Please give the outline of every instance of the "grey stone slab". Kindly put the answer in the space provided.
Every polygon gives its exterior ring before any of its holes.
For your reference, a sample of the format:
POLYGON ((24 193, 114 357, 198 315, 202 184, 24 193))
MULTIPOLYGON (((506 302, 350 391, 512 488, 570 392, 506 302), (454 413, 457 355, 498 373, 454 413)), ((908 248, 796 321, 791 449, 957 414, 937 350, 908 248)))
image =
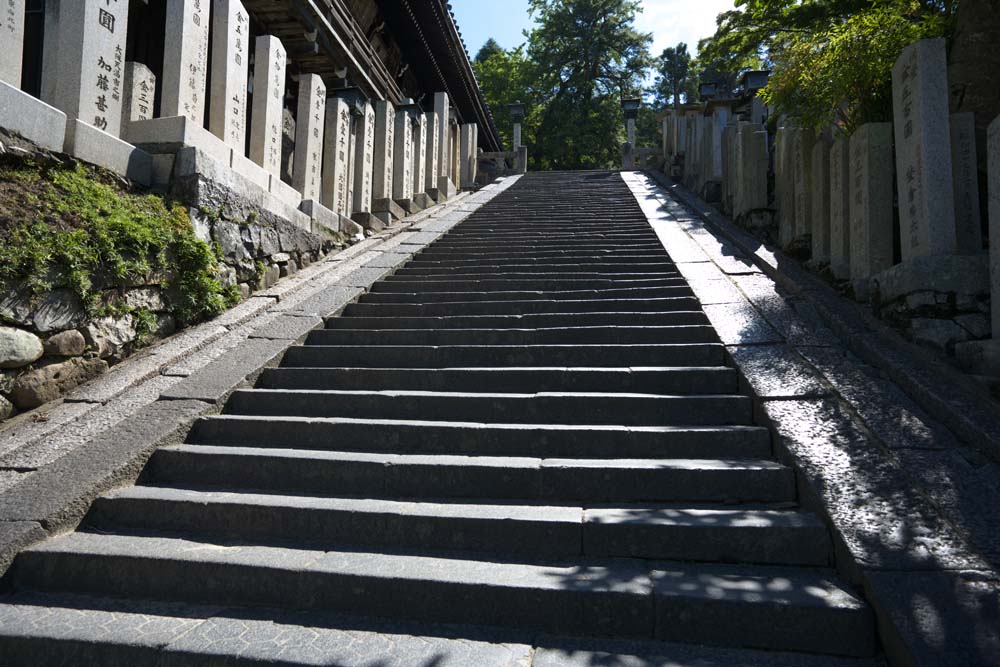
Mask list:
POLYGON ((364 293, 364 289, 359 287, 352 287, 345 285, 339 284, 326 288, 310 297, 296 303, 287 310, 288 314, 313 315, 321 317, 329 317, 337 313, 346 305, 353 302, 364 293))
POLYGON ((702 305, 736 303, 746 303, 746 298, 739 290, 732 281, 724 277, 720 279, 711 279, 689 278, 687 282, 689 286, 702 305))
POLYGON ((1000 664, 1000 581, 995 576, 974 572, 894 572, 866 571, 864 585, 878 618, 882 638, 888 658, 895 663, 931 667, 983 667, 1000 664))
POLYGON ((276 340, 259 338, 247 340, 243 343, 227 351, 205 366, 197 370, 161 394, 161 398, 175 400, 193 399, 215 403, 221 401, 235 388, 280 356, 288 345, 288 341, 281 339, 276 340))
POLYGON ((8 521, 0 514, 0 578, 4 574, 17 554, 25 548, 46 538, 48 535, 38 522, 30 521, 8 521))
POLYGON ((838 564, 852 578, 858 577, 857 567, 891 570, 987 569, 986 563, 971 551, 961 537, 912 486, 909 479, 836 402, 828 399, 765 401, 763 409, 776 435, 776 443, 801 476, 803 502, 830 518, 834 529, 835 541, 847 550, 839 556, 838 564))
POLYGON ((67 118, 65 113, 23 92, 16 86, 11 85, 4 81, 0 81, 0 127, 19 135, 46 150, 57 152, 61 152, 64 146, 67 118))
POLYGON ((784 342, 784 338, 768 322, 755 307, 745 300, 741 303, 730 303, 707 305, 702 307, 722 342, 727 345, 740 345, 784 342))
POLYGON ((125 63, 125 72, 124 95, 122 113, 122 122, 126 123, 139 120, 147 120, 153 117, 156 82, 156 77, 148 67, 142 63, 129 61, 125 63))
POLYGON ((32 474, 31 472, 27 472, 12 470, 4 470, 0 469, 0 493, 2 493, 32 474))
POLYGON ((733 276, 733 280, 754 306, 764 317, 791 345, 832 345, 840 343, 829 331, 819 327, 814 328, 794 310, 792 301, 784 297, 772 279, 765 275, 760 274, 745 276, 733 276))
POLYGON ((8 4, 7 14, 4 18, 2 27, 6 41, 9 45, 0 56, 0 81, 8 82, 15 87, 19 87, 22 79, 24 30, 25 26, 25 0, 11 0, 8 4))
POLYGON ((380 267, 375 267, 367 264, 362 267, 349 273, 340 282, 346 287, 367 288, 375 282, 392 273, 390 268, 380 267))
POLYGON ((60 401, 56 403, 45 405, 31 412, 20 415, 12 422, 4 425, 4 429, 0 431, 0 454, 6 454, 40 438, 45 437, 57 431, 100 405, 95 403, 68 403, 60 401))
POLYGON ((365 263, 364 267, 373 268, 377 268, 396 269, 413 258, 413 254, 409 252, 389 252, 383 253, 369 261, 365 263))
POLYGON ((183 114, 170 117, 162 117, 133 122, 128 125, 123 139, 151 153, 175 153, 186 147, 194 147, 228 169, 231 162, 232 148, 183 114))
POLYGON ((868 123, 858 128, 850 138, 849 153, 850 169, 852 176, 850 183, 850 270, 852 280, 864 280, 873 274, 891 267, 893 259, 893 192, 892 125, 888 123, 868 123))
POLYGON ((244 154, 246 137, 247 95, 248 66, 250 61, 249 16, 240 0, 217 0, 213 3, 211 36, 212 42, 211 83, 210 95, 217 103, 210 105, 209 129, 233 148, 241 158, 244 154))
POLYGON ((203 127, 205 106, 208 92, 206 86, 209 67, 208 53, 210 20, 208 3, 197 0, 167 0, 165 34, 170 37, 165 43, 163 62, 161 108, 161 116, 166 117, 186 116, 198 128, 203 127))
POLYGON ((950 115, 950 133, 956 230, 956 247, 959 254, 979 253, 983 246, 976 138, 975 117, 974 112, 968 111, 950 115))
POLYGON ((72 528, 78 523, 96 497, 107 490, 133 482, 155 448, 166 442, 181 439, 193 420, 205 410, 206 404, 198 401, 157 401, 143 408, 50 465, 46 466, 24 481, 0 496, 0 516, 10 521, 38 521, 50 532, 72 528))
POLYGON ((728 242, 720 239, 705 227, 701 220, 687 222, 678 222, 679 226, 686 231, 703 250, 710 259, 726 273, 732 275, 760 273, 760 269, 753 263, 752 259, 744 254, 740 249, 728 242))
POLYGON ((266 311, 267 309, 276 304, 277 300, 269 296, 253 296, 237 306, 225 312, 211 321, 215 325, 224 326, 230 328, 242 324, 266 311))
POLYGON ((255 47, 255 63, 267 65, 256 66, 254 72, 254 91, 250 138, 250 158, 273 176, 277 177, 280 173, 281 157, 282 109, 283 105, 287 56, 280 39, 272 35, 261 35, 256 38, 255 47))
POLYGON ((431 243, 437 240, 443 235, 441 232, 431 231, 421 231, 417 232, 413 232, 404 239, 400 244, 407 245, 414 245, 423 246, 431 243))
POLYGON ((321 77, 317 74, 301 74, 299 80, 299 89, 295 130, 295 145, 293 175, 293 185, 302 195, 302 199, 320 201, 324 126, 325 120, 326 87, 321 77))
POLYGON ((80 401, 104 403, 114 398, 134 386, 158 374, 170 360, 164 356, 148 353, 139 356, 130 358, 111 368, 108 372, 77 388, 65 395, 65 401, 80 401))
POLYGON ((719 280, 724 279, 727 277, 718 266, 711 262, 678 262, 676 265, 677 271, 685 278, 689 280, 719 280))
POLYGON ((762 345, 760 346, 732 347, 728 350, 741 374, 749 385, 754 396, 765 399, 799 397, 815 397, 829 394, 832 390, 822 382, 820 377, 793 348, 785 345, 762 345))
POLYGON ((295 341, 322 324, 323 320, 319 317, 311 315, 304 316, 288 315, 282 315, 257 328, 250 334, 250 338, 265 338, 291 341, 295 341))

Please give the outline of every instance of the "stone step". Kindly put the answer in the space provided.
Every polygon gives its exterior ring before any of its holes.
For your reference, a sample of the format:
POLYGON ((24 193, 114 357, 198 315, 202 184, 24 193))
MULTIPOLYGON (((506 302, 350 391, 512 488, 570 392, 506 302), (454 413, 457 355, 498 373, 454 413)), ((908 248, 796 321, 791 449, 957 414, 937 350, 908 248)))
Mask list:
POLYGON ((692 296, 637 299, 639 298, 599 298, 579 300, 560 299, 469 301, 453 301, 449 302, 388 304, 382 303, 352 303, 345 306, 344 313, 350 316, 379 316, 384 317, 446 315, 512 315, 547 313, 646 312, 692 311, 701 309, 699 301, 692 296))
POLYGON ((159 531, 260 544, 302 543, 321 548, 353 547, 419 550, 423 552, 479 552, 522 556, 530 559, 586 557, 626 557, 668 560, 827 566, 831 547, 826 528, 814 515, 785 509, 753 509, 716 506, 613 506, 599 507, 528 505, 482 501, 472 504, 356 498, 336 498, 205 491, 165 487, 138 486, 113 492, 95 501, 83 524, 86 530, 111 533, 159 531))
POLYGON ((580 636, 651 638, 771 649, 798 650, 865 656, 874 653, 873 617, 865 603, 835 581, 831 571, 757 566, 719 566, 574 559, 542 565, 379 553, 324 551, 244 545, 218 545, 176 538, 105 535, 78 532, 50 540, 24 552, 12 568, 16 586, 44 592, 75 593, 202 603, 340 612, 434 622, 470 623, 580 636))
POLYGON ((513 301, 581 301, 601 299, 639 299, 693 297, 695 293, 686 285, 670 286, 626 288, 611 288, 596 290, 580 290, 566 289, 558 291, 438 291, 424 290, 413 292, 378 292, 366 293, 358 301, 362 303, 447 303, 513 301))
POLYGON ((586 262, 575 261, 540 263, 528 261, 511 263, 502 265, 495 262, 472 263, 446 266, 441 263, 432 262, 420 263, 416 260, 412 260, 396 271, 394 275, 403 276, 430 275, 463 277, 487 274, 497 276, 512 275, 516 273, 544 274, 557 277, 563 273, 578 273, 582 272, 616 276, 620 274, 655 273, 664 276, 678 276, 676 265, 669 261, 608 263, 586 262))
POLYGON ((642 232, 634 231, 611 234, 604 234, 593 232, 576 233, 572 232, 565 232, 542 234, 450 234, 432 243, 433 248, 447 248, 451 249, 487 247, 494 248, 527 245, 537 247, 572 247, 578 245, 601 245, 605 247, 638 243, 658 243, 658 237, 651 231, 642 232))
POLYGON ((327 451, 185 444, 156 450, 146 471, 146 483, 200 488, 392 498, 482 498, 559 501, 620 502, 775 503, 796 500, 794 474, 790 469, 770 460, 668 459, 555 459, 327 451))
POLYGON ((662 273, 658 271, 625 273, 603 272, 578 272, 570 270, 564 271, 505 272, 480 274, 452 272, 427 273, 420 271, 413 272, 405 267, 397 270, 394 274, 384 277, 377 285, 411 281, 420 283, 431 282, 482 282, 527 281, 565 281, 574 280, 597 281, 608 281, 679 280, 683 277, 675 271, 662 273))
POLYGON ((541 292, 672 287, 687 287, 687 281, 680 276, 662 277, 651 275, 643 278, 585 278, 539 277, 527 279, 519 279, 514 277, 476 280, 466 280, 452 279, 442 276, 437 279, 411 276, 402 276, 376 283, 369 288, 372 293, 419 292, 429 291, 438 292, 541 292))
POLYGON ((745 395, 665 395, 609 393, 568 393, 498 394, 391 390, 379 391, 333 390, 239 389, 231 394, 224 410, 226 414, 319 417, 374 418, 409 420, 560 424, 657 425, 750 425, 752 421, 752 400, 745 395))
POLYGON ((634 247, 630 246, 626 248, 608 249, 585 249, 541 250, 529 248, 513 248, 491 251, 469 252, 463 251, 449 252, 445 250, 437 251, 432 247, 422 251, 415 257, 414 261, 470 262, 480 260, 487 261, 492 260, 505 261, 529 258, 535 261, 546 261, 550 259, 562 259, 573 258, 593 261, 647 259, 657 258, 663 261, 668 257, 660 246, 634 247))
POLYGON ((772 456, 770 434, 766 428, 754 426, 640 426, 520 424, 414 420, 360 419, 217 415, 197 420, 188 436, 188 443, 223 446, 258 446, 304 450, 331 450, 364 452, 553 458, 722 459, 758 459, 772 456))
POLYGON ((708 323, 707 317, 702 310, 654 312, 603 312, 551 314, 469 315, 414 317, 373 317, 343 315, 326 319, 326 329, 353 329, 357 328, 386 329, 400 328, 405 329, 515 329, 608 326, 654 326, 658 327, 704 325, 708 323))
POLYGON ((626 265, 631 271, 640 266, 645 271, 652 265, 663 266, 676 270, 675 264, 663 253, 644 253, 640 254, 607 254, 600 256, 592 254, 579 254, 544 257, 533 255, 502 257, 476 257, 450 258, 442 256, 436 257, 422 254, 415 256, 406 266, 416 268, 431 266, 437 268, 461 268, 473 266, 486 266, 501 267, 503 271, 511 267, 525 265, 539 267, 558 266, 567 264, 603 267, 612 267, 618 265, 626 265))
POLYGON ((438 369, 394 368, 382 369, 360 368, 283 368, 265 368, 258 380, 257 387, 271 389, 374 389, 440 391, 473 391, 526 393, 531 392, 621 392, 659 394, 714 394, 735 393, 739 390, 736 369, 721 367, 606 368, 460 368, 438 369))
POLYGON ((651 240, 630 243, 623 247, 605 242, 592 242, 533 244, 526 243, 488 244, 464 246, 454 246, 435 243, 420 252, 419 257, 439 256, 462 257, 527 255, 535 257, 560 256, 571 254, 582 254, 595 256, 629 254, 653 254, 659 252, 664 253, 662 245, 653 236, 651 240))
POLYGON ((698 344, 626 345, 604 344, 600 345, 452 346, 292 346, 285 353, 281 365, 288 367, 339 367, 350 366, 376 368, 395 368, 402 367, 419 368, 560 366, 565 367, 702 366, 724 366, 724 348, 721 344, 699 343, 698 344))
POLYGON ((684 343, 719 342, 715 329, 707 325, 685 325, 658 327, 626 327, 622 326, 546 328, 538 329, 449 329, 445 330, 421 329, 324 329, 312 331, 306 339, 306 345, 331 345, 363 343, 369 345, 523 345, 580 343, 590 344, 607 343, 627 344, 640 343, 684 343))

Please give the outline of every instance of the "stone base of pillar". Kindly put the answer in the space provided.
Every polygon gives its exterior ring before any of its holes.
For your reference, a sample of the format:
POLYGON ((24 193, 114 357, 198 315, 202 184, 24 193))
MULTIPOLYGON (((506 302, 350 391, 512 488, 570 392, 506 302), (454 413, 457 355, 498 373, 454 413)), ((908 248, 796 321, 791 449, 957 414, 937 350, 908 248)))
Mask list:
POLYGON ((703 192, 704 200, 709 203, 719 203, 722 199, 722 185, 721 181, 714 181, 707 181, 703 188, 703 192))
POLYGON ((300 205, 300 210, 311 218, 311 231, 317 235, 328 236, 335 234, 345 234, 349 236, 355 236, 360 229, 356 223, 330 210, 315 200, 303 200, 300 205))
POLYGON ((58 152, 62 151, 64 146, 67 121, 65 113, 0 80, 0 126, 20 135, 43 149, 58 152))
POLYGON ((152 156, 147 152, 84 122, 77 120, 71 120, 66 124, 65 152, 81 160, 107 169, 142 185, 149 186, 152 182, 152 156))
POLYGON ((374 199, 372 203, 372 211, 376 216, 388 224, 391 224, 404 218, 406 214, 405 210, 393 200, 388 198, 374 199))
POLYGON ((421 212, 424 207, 420 206, 415 199, 394 199, 395 203, 404 210, 406 215, 412 215, 421 212))
POLYGON ((434 203, 439 204, 446 202, 448 200, 448 196, 437 188, 429 188, 426 192, 426 194, 434 203))
POLYGON ((436 204, 427 193, 418 193, 414 195, 413 200, 422 209, 426 209, 436 204))
POLYGON ((386 228, 387 224, 370 212, 356 212, 351 215, 352 221, 360 225, 363 229, 377 232, 386 228))
POLYGON ((954 349, 956 358, 960 366, 966 371, 976 375, 1000 378, 1000 338, 995 338, 990 339, 957 343, 954 349))
POLYGON ((441 203, 440 195, 444 195, 446 200, 453 197, 457 194, 457 189, 456 187, 449 177, 439 177, 437 190, 439 197, 435 198, 441 203))
POLYGON ((184 116, 175 116, 128 122, 123 126, 123 138, 128 142, 152 154, 167 153, 175 153, 185 147, 195 147, 211 158, 231 168, 232 162, 232 148, 209 131, 194 123, 184 116))
POLYGON ((269 192, 278 199, 290 206, 299 207, 302 200, 302 194, 291 185, 283 181, 277 176, 272 174, 269 183, 269 192))

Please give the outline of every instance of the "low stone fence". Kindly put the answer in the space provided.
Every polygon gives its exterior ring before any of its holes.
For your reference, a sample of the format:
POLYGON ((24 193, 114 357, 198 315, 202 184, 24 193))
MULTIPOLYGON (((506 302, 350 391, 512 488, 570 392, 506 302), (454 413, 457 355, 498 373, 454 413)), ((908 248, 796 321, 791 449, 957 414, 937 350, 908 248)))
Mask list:
POLYGON ((517 151, 487 152, 479 152, 477 160, 477 183, 486 184, 498 178, 513 175, 525 174, 527 170, 527 147, 521 146, 517 151))

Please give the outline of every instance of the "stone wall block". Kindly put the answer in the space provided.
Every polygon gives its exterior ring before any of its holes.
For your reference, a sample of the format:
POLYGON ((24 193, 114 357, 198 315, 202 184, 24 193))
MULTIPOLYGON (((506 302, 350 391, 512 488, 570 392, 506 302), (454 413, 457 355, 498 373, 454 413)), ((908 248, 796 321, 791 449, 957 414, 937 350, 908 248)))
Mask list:
POLYGON ((893 265, 893 203, 892 126, 888 123, 871 123, 860 126, 850 138, 850 221, 851 225, 850 256, 851 279, 856 280, 866 280, 874 274, 893 265))

